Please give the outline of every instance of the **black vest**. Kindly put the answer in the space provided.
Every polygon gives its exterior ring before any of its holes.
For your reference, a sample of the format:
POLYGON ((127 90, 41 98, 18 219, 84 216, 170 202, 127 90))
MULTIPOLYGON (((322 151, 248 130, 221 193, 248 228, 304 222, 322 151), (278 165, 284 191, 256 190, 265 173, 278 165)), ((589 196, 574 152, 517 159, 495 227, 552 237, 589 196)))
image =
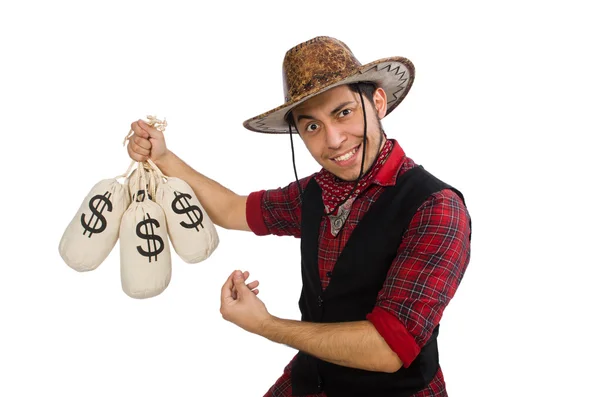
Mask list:
MULTIPOLYGON (((366 315, 373 311, 377 296, 383 285, 390 266, 396 255, 404 233, 417 210, 431 194, 447 188, 455 191, 464 202, 463 194, 435 177, 419 166, 409 170, 399 177, 395 186, 387 188, 371 206, 354 230, 334 267, 329 285, 324 292, 321 287, 317 258, 319 230, 324 211, 320 188, 314 179, 309 182, 303 196, 301 232, 301 253, 303 286, 299 303, 303 321, 322 323, 356 321, 366 320, 366 315)), ((430 339, 410 366, 391 373, 368 371, 336 365, 316 358, 303 352, 299 353, 292 366, 292 396, 299 396, 325 391, 328 397, 402 397, 411 395, 427 386, 439 368, 437 343, 438 327, 436 327, 430 339)))

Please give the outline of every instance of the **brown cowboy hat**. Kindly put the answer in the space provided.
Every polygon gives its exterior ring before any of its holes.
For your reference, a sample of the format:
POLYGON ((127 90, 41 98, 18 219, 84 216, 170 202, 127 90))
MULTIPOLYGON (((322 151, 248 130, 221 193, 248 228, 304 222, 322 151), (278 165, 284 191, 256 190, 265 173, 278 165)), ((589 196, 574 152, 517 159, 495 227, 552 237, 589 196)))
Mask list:
POLYGON ((412 85, 414 78, 414 67, 411 61, 402 57, 385 58, 363 65, 357 60, 349 48, 341 41, 331 37, 319 36, 296 46, 287 51, 283 63, 283 80, 285 99, 284 104, 272 110, 247 120, 243 124, 247 129, 258 132, 279 134, 289 132, 289 126, 285 119, 289 111, 303 102, 331 88, 346 84, 366 81, 373 82, 385 90, 388 99, 386 115, 395 109, 405 97, 412 85))

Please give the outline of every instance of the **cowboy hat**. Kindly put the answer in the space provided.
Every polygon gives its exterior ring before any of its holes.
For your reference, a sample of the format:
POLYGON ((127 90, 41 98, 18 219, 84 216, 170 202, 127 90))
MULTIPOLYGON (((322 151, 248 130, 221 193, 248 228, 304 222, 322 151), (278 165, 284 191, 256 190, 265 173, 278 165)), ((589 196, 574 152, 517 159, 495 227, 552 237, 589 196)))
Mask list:
POLYGON ((283 63, 283 79, 285 103, 278 107, 260 115, 247 120, 242 124, 249 130, 258 132, 279 134, 289 132, 289 126, 286 120, 286 116, 289 111, 303 102, 331 88, 341 85, 359 82, 373 82, 385 90, 388 101, 386 115, 396 108, 404 98, 410 89, 414 79, 414 67, 411 61, 403 57, 395 57, 385 58, 363 65, 356 58, 346 44, 334 38, 323 36, 319 36, 298 45, 287 51, 283 63))

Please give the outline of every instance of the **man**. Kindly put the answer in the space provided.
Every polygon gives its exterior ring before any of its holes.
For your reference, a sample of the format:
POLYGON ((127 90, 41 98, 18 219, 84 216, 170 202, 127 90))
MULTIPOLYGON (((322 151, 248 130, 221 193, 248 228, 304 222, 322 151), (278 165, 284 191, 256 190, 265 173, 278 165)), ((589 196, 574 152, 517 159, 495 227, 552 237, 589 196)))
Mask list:
POLYGON ((131 124, 135 134, 127 147, 131 158, 138 161, 153 160, 165 174, 182 178, 191 185, 214 223, 228 229, 253 231, 257 235, 292 235, 301 239, 301 259, 303 286, 300 301, 302 322, 273 317, 257 295, 258 281, 247 284, 248 272, 234 271, 222 287, 221 310, 223 317, 248 331, 300 350, 265 396, 395 396, 446 396, 444 378, 439 365, 436 339, 442 314, 461 281, 470 257, 470 218, 461 193, 434 177, 407 157, 397 142, 386 137, 380 121, 404 99, 414 80, 414 67, 409 60, 399 57, 387 58, 362 66, 344 43, 330 37, 318 37, 290 49, 284 58, 283 71, 286 104, 243 123, 247 129, 267 133, 298 133, 311 154, 323 168, 319 172, 278 189, 258 191, 246 196, 240 196, 195 171, 167 149, 162 134, 140 121, 131 124))

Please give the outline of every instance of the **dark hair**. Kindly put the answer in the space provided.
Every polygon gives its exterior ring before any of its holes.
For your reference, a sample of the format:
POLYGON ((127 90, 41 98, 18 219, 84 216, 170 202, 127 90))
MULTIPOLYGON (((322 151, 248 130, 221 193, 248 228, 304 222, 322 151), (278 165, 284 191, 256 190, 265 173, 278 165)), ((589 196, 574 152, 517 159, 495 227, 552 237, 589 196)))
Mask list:
POLYGON ((350 90, 356 93, 362 92, 362 93, 374 107, 374 93, 377 88, 376 83, 372 82, 360 82, 348 84, 350 90))
MULTIPOLYGON (((351 91, 357 93, 362 92, 363 96, 374 106, 374 93, 378 87, 376 83, 372 82, 364 81, 366 82, 360 82, 347 84, 347 85, 351 91)), ((293 126, 297 130, 293 117, 291 109, 286 116, 285 119, 288 124, 293 126)))

